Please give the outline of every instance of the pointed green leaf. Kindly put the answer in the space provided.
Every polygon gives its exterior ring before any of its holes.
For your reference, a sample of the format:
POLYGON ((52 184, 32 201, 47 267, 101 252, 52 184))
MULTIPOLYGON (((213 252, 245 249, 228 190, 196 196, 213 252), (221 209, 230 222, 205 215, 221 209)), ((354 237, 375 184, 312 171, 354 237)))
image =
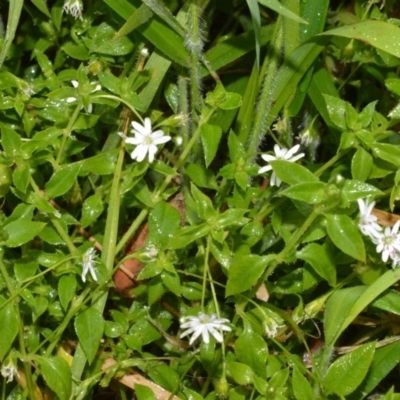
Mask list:
POLYGON ((16 336, 17 336, 19 329, 19 320, 18 315, 12 302, 10 302, 6 305, 2 307, 2 303, 5 301, 2 297, 0 305, 0 326, 2 327, 0 330, 0 360, 2 361, 10 349, 16 336))
POLYGON ((335 245, 343 252, 360 261, 365 261, 365 246, 361 235, 354 221, 346 215, 339 214, 337 215, 327 215, 327 231, 329 236, 335 245))
POLYGON ((342 356, 331 365, 328 370, 324 380, 324 385, 328 393, 333 393, 342 396, 346 396, 353 392, 360 384, 366 375, 371 364, 375 349, 375 341, 361 346, 349 353, 342 356))
POLYGON ((44 357, 36 357, 40 365, 42 375, 45 381, 52 391, 57 395, 60 400, 68 400, 71 398, 72 388, 72 383, 71 370, 69 365, 63 358, 59 357, 44 357))
POLYGON ((74 163, 65 166, 56 171, 46 185, 46 195, 51 198, 55 198, 64 194, 73 186, 75 182, 81 167, 81 163, 74 163))
POLYGON ((104 331, 104 319, 97 309, 91 307, 87 309, 78 315, 75 320, 75 330, 77 334, 80 344, 88 360, 89 364, 94 360, 97 351, 104 331))
POLYGON ((395 56, 400 58, 400 27, 385 21, 373 20, 367 20, 353 24, 347 25, 321 33, 320 35, 332 35, 346 37, 352 39, 356 39, 368 44, 395 56))
POLYGON ((203 124, 201 127, 201 138, 203 146, 206 167, 208 167, 213 160, 217 152, 218 148, 222 135, 222 131, 220 127, 215 125, 203 124))

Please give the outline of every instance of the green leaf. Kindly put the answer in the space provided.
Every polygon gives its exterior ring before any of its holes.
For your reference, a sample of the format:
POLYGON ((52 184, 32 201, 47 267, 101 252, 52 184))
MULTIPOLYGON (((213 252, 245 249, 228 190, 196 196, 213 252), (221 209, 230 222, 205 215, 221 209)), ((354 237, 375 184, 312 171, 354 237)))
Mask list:
POLYGON ((208 167, 213 160, 217 152, 218 148, 222 135, 222 131, 220 127, 215 125, 203 124, 201 127, 201 138, 203 146, 206 167, 208 167))
POLYGON ((347 254, 356 259, 365 262, 365 246, 361 235, 357 227, 352 219, 346 215, 338 214, 336 215, 326 215, 327 221, 327 231, 329 236, 333 242, 343 253, 347 254))
POLYGON ((236 382, 240 385, 244 385, 251 384, 253 380, 254 373, 250 367, 244 364, 228 360, 226 362, 226 370, 227 376, 232 378, 236 382))
POLYGON ((77 284, 75 276, 69 275, 63 275, 60 279, 58 283, 58 294, 60 301, 61 305, 65 311, 67 309, 69 303, 73 298, 74 297, 77 284))
POLYGON ((210 228, 208 224, 205 223, 200 225, 194 226, 190 226, 182 228, 176 233, 169 243, 169 248, 174 249, 184 248, 192 242, 204 236, 210 232, 210 228))
POLYGON ((102 316, 99 311, 94 308, 90 307, 78 315, 75 320, 75 330, 77 334, 80 344, 88 360, 89 364, 91 364, 95 357, 104 331, 104 320, 102 316))
POLYGON ((318 178, 314 176, 314 175, 311 171, 299 164, 283 160, 270 161, 273 168, 273 170, 279 178, 284 182, 290 185, 294 185, 302 183, 311 182, 318 182, 318 178))
POLYGON ((154 393, 149 387, 136 383, 135 382, 134 387, 135 394, 138 400, 157 400, 157 399, 154 393))
POLYGON ((375 156, 381 159, 389 162, 397 166, 400 158, 400 150, 399 146, 391 145, 393 144, 379 143, 372 143, 370 148, 375 156))
POLYGON ((30 168, 28 163, 24 161, 20 161, 17 163, 17 167, 12 174, 13 180, 15 187, 23 193, 26 193, 27 187, 28 187, 31 175, 30 168))
POLYGON ((68 365, 67 361, 60 357, 53 357, 45 356, 47 357, 36 356, 36 358, 39 363, 41 368, 41 372, 45 381, 52 391, 57 395, 60 400, 69 400, 71 396, 72 390, 72 379, 70 366, 68 365))
POLYGON ((346 180, 344 185, 342 189, 342 193, 346 198, 350 202, 354 201, 360 198, 373 197, 383 195, 381 191, 373 186, 368 184, 361 181, 353 180, 346 180))
POLYGON ((274 255, 263 256, 253 255, 242 255, 234 257, 233 263, 229 269, 226 290, 226 296, 228 296, 243 292, 251 288, 257 281, 265 270, 269 263, 275 259, 274 255))
POLYGON ((158 202, 155 206, 151 211, 149 217, 149 234, 146 242, 153 244, 158 248, 162 249, 168 242, 174 234, 178 231, 180 224, 180 215, 178 211, 172 206, 165 202, 158 202))
POLYGON ((15 0, 10 2, 8 16, 6 33, 4 39, 3 46, 0 55, 0 69, 3 64, 15 35, 17 29, 21 14, 22 9, 24 4, 24 0, 15 0))
POLYGON ((336 269, 333 256, 328 250, 327 246, 323 246, 316 243, 310 243, 299 251, 297 253, 297 257, 309 263, 313 268, 323 279, 327 280, 330 286, 336 286, 336 269))
POLYGON ((86 174, 90 172, 96 175, 105 175, 112 174, 115 170, 116 161, 117 157, 117 151, 110 151, 108 152, 103 152, 95 156, 86 159, 81 163, 82 167, 82 171, 81 172, 86 174))
POLYGON ((173 369, 165 364, 160 364, 148 369, 147 373, 153 381, 167 390, 171 392, 176 392, 179 388, 180 379, 178 373, 173 369))
POLYGON ((257 0, 246 0, 250 11, 254 33, 255 39, 256 58, 256 62, 257 68, 259 68, 260 62, 260 49, 261 27, 261 22, 260 11, 259 6, 257 0))
POLYGON ((398 339, 397 341, 380 348, 376 349, 370 368, 365 378, 354 394, 359 396, 353 396, 359 399, 365 398, 365 395, 371 393, 374 388, 379 384, 400 361, 400 342, 398 339))
POLYGON ((116 33, 113 39, 118 39, 129 34, 132 31, 136 29, 141 25, 147 22, 153 16, 153 12, 149 8, 149 7, 144 4, 142 4, 126 21, 125 23, 116 33))
POLYGON ((253 331, 247 327, 242 335, 238 337, 235 343, 235 352, 240 362, 249 366, 258 376, 266 378, 266 366, 268 355, 268 347, 264 339, 258 334, 253 331))
POLYGON ((11 222, 4 227, 4 229, 7 233, 8 237, 5 244, 9 247, 17 247, 30 241, 42 231, 46 224, 44 223, 31 221, 21 219, 23 220, 19 220, 11 222))
POLYGON ((359 147, 354 155, 352 159, 351 167, 352 175, 353 179, 364 182, 368 179, 370 172, 372 168, 373 161, 373 157, 366 151, 361 147, 359 147))
POLYGON ((324 322, 325 336, 327 347, 332 347, 340 335, 361 312, 381 294, 400 279, 396 270, 389 270, 368 287, 362 286, 339 290, 332 294, 326 305, 325 318, 324 322))
POLYGON ((281 195, 286 196, 292 199, 297 200, 303 201, 308 204, 317 204, 322 202, 327 199, 326 188, 326 184, 322 182, 310 182, 306 183, 302 183, 296 184, 280 192, 281 195))
POLYGON ((87 198, 86 198, 82 206, 82 212, 81 225, 83 229, 90 225, 97 220, 104 210, 104 205, 102 200, 102 196, 99 194, 95 194, 87 198))
POLYGON ((279 14, 285 17, 293 20, 300 23, 307 24, 309 23, 285 7, 277 0, 258 0, 259 3, 273 10, 279 14))
POLYGON ((339 129, 343 131, 347 130, 346 111, 346 105, 347 103, 343 100, 339 98, 330 95, 324 94, 324 97, 327 105, 327 109, 330 119, 339 129))
POLYGON ((3 306, 4 298, 1 298, 0 307, 0 326, 2 327, 0 330, 0 360, 2 361, 10 349, 16 336, 18 335, 20 321, 18 315, 12 301, 7 304, 8 305, 3 306))
POLYGON ((375 20, 367 20, 353 24, 347 25, 321 33, 320 35, 330 35, 346 37, 352 39, 356 39, 375 47, 397 57, 400 57, 400 29, 395 25, 388 22, 375 20))
MULTIPOLYGON (((184 44, 184 39, 162 21, 161 21, 159 17, 154 15, 148 23, 138 26, 137 30, 159 50, 167 57, 188 68, 189 55, 184 44)), ((137 9, 136 7, 126 0, 120 0, 116 2, 113 0, 103 0, 106 4, 123 18, 127 21, 137 9)))
POLYGON ((389 290, 381 296, 378 297, 371 305, 378 308, 400 316, 400 293, 397 291, 393 290, 389 290))
POLYGON ((342 396, 346 396, 353 392, 360 384, 366 375, 371 364, 375 349, 375 342, 362 345, 351 352, 339 358, 329 367, 324 380, 324 385, 328 393, 333 393, 342 396))
POLYGON ((195 201, 196 209, 201 219, 207 221, 211 220, 216 218, 218 214, 214 209, 210 198, 203 194, 196 186, 192 184, 191 190, 193 198, 195 201))
POLYGON ((46 195, 51 198, 55 198, 64 194, 73 186, 76 181, 76 179, 81 168, 81 163, 73 163, 68 165, 64 166, 54 173, 50 180, 46 183, 46 195))
POLYGON ((313 392, 311 386, 309 382, 303 375, 295 365, 293 368, 292 382, 293 392, 295 396, 296 400, 308 400, 313 398, 313 392))
POLYGON ((6 126, 1 126, 1 143, 4 151, 7 157, 13 159, 19 154, 21 149, 22 143, 20 136, 12 129, 6 126))
POLYGON ((93 39, 91 42, 90 51, 92 53, 97 53, 116 56, 126 55, 132 52, 134 48, 133 44, 129 38, 125 36, 115 38, 115 30, 111 26, 104 22, 99 25, 95 31, 93 39))

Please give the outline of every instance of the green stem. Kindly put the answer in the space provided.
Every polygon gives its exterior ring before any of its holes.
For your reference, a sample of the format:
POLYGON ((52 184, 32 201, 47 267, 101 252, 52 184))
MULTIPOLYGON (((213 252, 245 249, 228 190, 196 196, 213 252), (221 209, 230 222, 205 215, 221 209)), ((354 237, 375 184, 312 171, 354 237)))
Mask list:
POLYGON ((55 168, 57 169, 59 167, 61 159, 64 154, 65 147, 67 140, 70 136, 72 131, 73 124, 74 124, 77 118, 82 107, 82 102, 83 101, 79 100, 77 106, 74 111, 74 112, 71 117, 67 126, 64 130, 63 132, 63 136, 58 153, 57 155, 55 168))
MULTIPOLYGON (((18 317, 19 323, 19 329, 18 336, 20 351, 26 377, 29 396, 32 400, 36 399, 33 382, 31 369, 29 364, 25 346, 24 335, 24 328, 17 301, 13 303, 16 309, 16 313, 18 317)), ((14 294, 14 287, 12 282, 9 276, 6 268, 3 262, 4 250, 2 247, 0 250, 0 271, 10 295, 13 296, 14 294)))
POLYGON ((256 110, 254 114, 254 121, 247 145, 247 158, 252 159, 256 155, 260 141, 264 138, 266 131, 266 126, 273 103, 273 98, 272 94, 278 68, 278 63, 279 55, 281 51, 283 43, 282 24, 277 23, 274 35, 273 43, 268 54, 268 58, 269 62, 266 69, 260 94, 256 110))

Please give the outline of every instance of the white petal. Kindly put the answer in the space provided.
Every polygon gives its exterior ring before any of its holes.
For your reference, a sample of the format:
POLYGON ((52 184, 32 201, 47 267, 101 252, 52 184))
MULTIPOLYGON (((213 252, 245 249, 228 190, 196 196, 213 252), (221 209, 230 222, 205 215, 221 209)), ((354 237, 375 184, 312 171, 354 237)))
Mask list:
POLYGON ((290 158, 299 150, 300 146, 298 143, 297 145, 296 145, 287 151, 285 155, 285 159, 289 159, 290 158))
POLYGON ((132 121, 131 124, 133 128, 133 133, 135 134, 139 133, 138 134, 145 136, 147 136, 147 133, 145 127, 135 121, 132 121))
POLYGON ((134 159, 135 159, 139 162, 143 161, 146 156, 148 147, 140 144, 140 145, 137 146, 131 154, 131 158, 134 159))
POLYGON ((69 97, 66 99, 67 103, 71 103, 77 101, 77 98, 73 97, 69 97))
POLYGON ((147 133, 147 134, 151 134, 152 130, 152 127, 150 118, 146 117, 144 120, 144 127, 147 133))
POLYGON ((199 326, 194 332, 189 342, 190 346, 200 335, 203 335, 203 339, 204 337, 204 328, 201 326, 199 326))
POLYGON ((171 140, 171 137, 169 136, 164 136, 153 140, 153 143, 156 145, 162 144, 167 142, 171 140))
POLYGON ((143 139, 135 137, 133 138, 126 137, 125 140, 126 143, 136 145, 141 145, 139 144, 145 145, 143 139))
POLYGON ((264 160, 268 162, 273 161, 277 159, 276 157, 268 154, 262 154, 261 156, 264 160))
POLYGON ((287 160, 293 162, 294 162, 300 159, 306 155, 304 153, 300 153, 296 155, 297 156, 292 157, 289 159, 287 160))
POLYGON ((223 339, 223 337, 220 332, 217 332, 219 331, 213 328, 210 328, 209 330, 210 332, 218 342, 222 343, 223 339))
POLYGON ((161 130, 157 130, 151 133, 151 135, 152 139, 154 140, 160 138, 164 136, 164 132, 161 130))
POLYGON ((272 170, 272 166, 268 165, 266 166, 265 166, 261 168, 258 170, 258 174, 261 174, 268 171, 272 170))
POLYGON ((75 88, 78 88, 79 84, 78 81, 74 80, 72 80, 71 83, 75 88))
POLYGON ((152 163, 154 161, 155 155, 157 152, 157 146, 153 145, 149 145, 148 148, 148 154, 149 162, 152 163))
POLYGON ((209 343, 209 332, 207 328, 208 327, 204 327, 202 334, 203 341, 207 344, 209 343))

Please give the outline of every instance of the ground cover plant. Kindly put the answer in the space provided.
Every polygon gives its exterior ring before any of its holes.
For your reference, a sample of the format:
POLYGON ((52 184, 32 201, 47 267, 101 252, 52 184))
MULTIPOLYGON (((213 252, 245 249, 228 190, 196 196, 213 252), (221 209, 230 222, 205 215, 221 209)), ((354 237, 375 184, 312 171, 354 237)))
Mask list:
POLYGON ((400 77, 400 17, 396 1, 260 0, 55 0, 14 0, 0 2, 0 199, 0 391, 2 399, 278 399, 399 399, 400 316, 400 217, 395 209, 400 195, 400 77))

